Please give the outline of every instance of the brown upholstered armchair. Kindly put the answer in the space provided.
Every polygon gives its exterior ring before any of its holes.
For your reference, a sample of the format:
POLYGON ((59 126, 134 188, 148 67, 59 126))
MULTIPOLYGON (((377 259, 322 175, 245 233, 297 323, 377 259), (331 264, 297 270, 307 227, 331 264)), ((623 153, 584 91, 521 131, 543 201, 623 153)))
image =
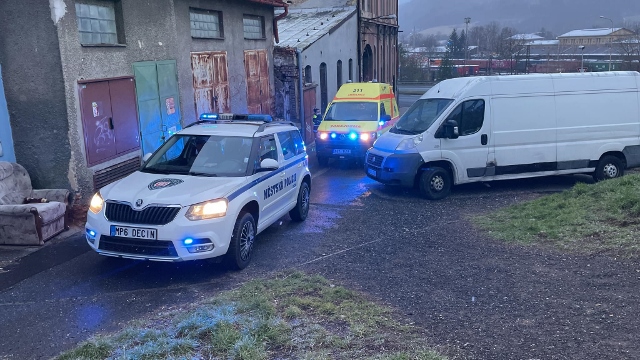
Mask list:
POLYGON ((70 199, 70 191, 63 189, 33 190, 29 175, 25 169, 19 164, 7 162, 0 162, 0 244, 9 245, 43 245, 45 241, 68 229, 68 210, 70 199), (45 198, 50 202, 42 203, 32 203, 24 204, 25 198, 45 198))

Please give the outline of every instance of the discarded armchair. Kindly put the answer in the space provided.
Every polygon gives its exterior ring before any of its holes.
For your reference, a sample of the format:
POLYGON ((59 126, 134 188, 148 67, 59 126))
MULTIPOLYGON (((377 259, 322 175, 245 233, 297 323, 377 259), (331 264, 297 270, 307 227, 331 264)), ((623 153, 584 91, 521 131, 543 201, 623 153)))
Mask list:
POLYGON ((65 189, 55 189, 33 190, 29 174, 20 164, 8 162, 0 162, 0 244, 9 245, 43 245, 45 241, 68 229, 68 211, 70 199, 70 192, 65 189))

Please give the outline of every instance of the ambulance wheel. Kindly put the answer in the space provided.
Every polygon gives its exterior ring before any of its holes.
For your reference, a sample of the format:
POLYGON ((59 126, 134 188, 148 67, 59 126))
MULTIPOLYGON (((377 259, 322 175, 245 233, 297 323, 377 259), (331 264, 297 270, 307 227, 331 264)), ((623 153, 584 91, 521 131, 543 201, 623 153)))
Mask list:
POLYGON ((254 243, 256 235, 256 226, 254 217, 249 213, 245 212, 241 212, 238 217, 235 224, 228 250, 225 256, 227 266, 233 269, 238 270, 244 269, 250 262, 253 250, 254 243))
POLYGON ((324 156, 318 156, 317 158, 319 165, 324 167, 328 166, 329 162, 329 158, 324 156))
POLYGON ((624 163, 617 157, 609 155, 602 157, 599 161, 593 176, 595 181, 601 181, 615 178, 620 177, 624 175, 624 163))
POLYGON ((304 221, 308 215, 310 203, 310 189, 309 184, 305 181, 303 181, 300 186, 296 207, 289 212, 290 217, 293 221, 300 222, 304 221))
POLYGON ((450 194, 451 186, 451 177, 448 171, 439 167, 432 167, 424 170, 419 179, 419 188, 422 195, 429 200, 439 200, 445 198, 450 194))

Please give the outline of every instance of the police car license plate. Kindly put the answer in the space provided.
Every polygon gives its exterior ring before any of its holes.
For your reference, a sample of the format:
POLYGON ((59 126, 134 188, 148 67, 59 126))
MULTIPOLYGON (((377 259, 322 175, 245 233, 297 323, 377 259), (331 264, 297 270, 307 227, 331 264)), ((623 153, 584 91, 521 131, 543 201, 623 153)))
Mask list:
POLYGON ((131 238, 140 239, 153 240, 157 240, 157 230, 155 229, 143 228, 127 227, 111 225, 110 232, 111 236, 131 238))
POLYGON ((370 176, 377 177, 377 171, 375 169, 371 168, 367 168, 367 172, 370 176))
POLYGON ((333 149, 333 154, 351 154, 351 149, 333 149))

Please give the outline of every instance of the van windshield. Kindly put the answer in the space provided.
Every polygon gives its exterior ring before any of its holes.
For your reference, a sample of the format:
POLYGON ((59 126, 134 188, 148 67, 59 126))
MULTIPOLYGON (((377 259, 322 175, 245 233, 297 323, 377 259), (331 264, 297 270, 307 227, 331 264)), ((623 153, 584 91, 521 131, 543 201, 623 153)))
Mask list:
POLYGON ((335 102, 330 107, 325 116, 324 120, 331 121, 378 121, 378 102, 335 102))
POLYGON ((451 99, 420 99, 413 104, 405 114, 403 114, 394 127, 389 131, 393 133, 406 134, 418 134, 426 131, 443 112, 454 101, 451 99))

